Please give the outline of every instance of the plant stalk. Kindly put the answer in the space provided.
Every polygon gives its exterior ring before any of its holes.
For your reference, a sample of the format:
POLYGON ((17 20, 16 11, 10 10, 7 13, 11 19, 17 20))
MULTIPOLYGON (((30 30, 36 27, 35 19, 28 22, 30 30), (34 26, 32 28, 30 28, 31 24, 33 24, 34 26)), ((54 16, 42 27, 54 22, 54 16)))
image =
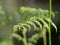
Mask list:
POLYGON ((42 31, 43 39, 44 45, 47 45, 46 33, 46 31, 44 30, 42 31))
MULTIPOLYGON (((49 45, 51 45, 51 26, 49 21, 49 28, 50 26, 49 31, 49 45)), ((52 0, 50 0, 49 10, 50 18, 51 20, 51 16, 52 6, 52 0)))
POLYGON ((26 33, 26 31, 23 32, 24 38, 23 39, 24 45, 27 45, 26 33))

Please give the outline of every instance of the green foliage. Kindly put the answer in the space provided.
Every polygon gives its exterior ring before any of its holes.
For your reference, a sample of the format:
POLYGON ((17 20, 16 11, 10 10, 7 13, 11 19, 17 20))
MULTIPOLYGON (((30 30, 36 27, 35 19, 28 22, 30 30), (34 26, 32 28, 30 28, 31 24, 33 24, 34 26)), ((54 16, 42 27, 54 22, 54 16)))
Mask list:
POLYGON ((11 32, 12 26, 17 23, 20 22, 20 16, 17 12, 13 14, 14 13, 10 13, 6 12, 9 10, 4 10, 6 9, 2 6, 4 5, 0 5, 0 40, 4 39, 8 37, 9 37, 9 36, 11 32))
POLYGON ((7 44, 12 45, 14 44, 12 42, 9 38, 8 40, 6 39, 2 41, 0 41, 0 45, 9 45, 7 44))
MULTIPOLYGON (((49 12, 48 10, 44 10, 39 8, 40 9, 26 7, 21 7, 19 11, 19 13, 21 16, 21 22, 24 22, 25 19, 25 21, 28 20, 33 17, 43 18, 47 17, 48 19, 50 17, 49 12)), ((51 16, 54 17, 54 13, 52 12, 51 11, 51 16)))
MULTIPOLYGON (((56 29, 56 32, 57 32, 57 28, 54 23, 52 22, 52 20, 49 18, 49 11, 48 10, 43 10, 43 9, 35 9, 36 8, 22 7, 20 8, 19 13, 21 15, 21 23, 18 24, 13 27, 13 33, 11 37, 17 38, 17 40, 19 40, 19 41, 21 40, 24 43, 24 45, 27 45, 28 44, 28 45, 33 45, 38 42, 37 41, 39 38, 43 38, 42 32, 45 30, 49 32, 49 29, 50 27, 49 27, 49 22, 56 29), (27 32, 32 31, 32 27, 33 27, 33 29, 34 31, 38 31, 39 32, 33 35, 31 37, 27 38, 26 34, 27 32), (15 32, 19 31, 19 33, 22 32, 23 35, 23 38, 20 35, 18 35, 18 33, 15 32), (31 26, 32 25, 32 26, 31 26), (38 25, 38 26, 37 26, 38 25), (34 44, 33 43, 34 43, 34 44)), ((51 13, 52 18, 54 16, 54 13, 51 13)))
POLYGON ((1 6, 0 7, 0 24, 1 26, 5 25, 6 21, 6 18, 5 13, 1 6))

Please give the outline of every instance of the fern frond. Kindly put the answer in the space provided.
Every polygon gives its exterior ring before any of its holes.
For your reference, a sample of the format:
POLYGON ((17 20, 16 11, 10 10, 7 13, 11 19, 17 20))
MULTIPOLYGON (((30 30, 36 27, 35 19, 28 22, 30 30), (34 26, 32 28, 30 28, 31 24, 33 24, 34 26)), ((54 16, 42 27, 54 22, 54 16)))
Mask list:
MULTIPOLYGON (((50 16, 49 15, 49 11, 48 10, 44 10, 39 8, 40 9, 26 7, 21 7, 20 10, 20 12, 19 12, 22 18, 21 19, 22 21, 20 22, 24 22, 25 19, 25 21, 31 19, 31 17, 35 17, 42 18, 49 18, 50 16), (22 13, 22 14, 21 15, 21 13, 22 13)), ((51 16, 54 17, 54 13, 52 12, 51 11, 51 16)))
MULTIPOLYGON (((15 37, 18 38, 20 40, 21 39, 25 45, 35 45, 33 43, 36 43, 38 39, 44 37, 46 39, 46 36, 45 37, 44 36, 41 36, 42 33, 41 33, 42 31, 48 31, 49 32, 50 27, 49 27, 49 22, 56 29, 56 32, 57 32, 57 28, 56 26, 49 17, 50 17, 49 12, 48 10, 44 10, 39 8, 39 9, 36 9, 36 8, 22 7, 20 8, 19 13, 21 15, 21 23, 17 25, 14 26, 14 28, 13 28, 13 37, 15 37), (37 33, 37 34, 31 36, 31 37, 28 38, 26 37, 26 33, 28 31, 28 32, 32 30, 32 25, 34 28, 33 29, 34 31, 38 29, 38 30, 41 30, 41 32, 37 33), (21 38, 21 36, 17 34, 14 34, 16 31, 22 31, 22 34, 23 34, 23 38, 21 38), (15 36, 15 35, 17 35, 15 36), (40 36, 39 35, 40 35, 40 36), (20 37, 19 37, 20 36, 20 37), (27 38, 27 39, 26 38, 27 38)), ((52 17, 54 17, 54 13, 53 12, 51 12, 51 15, 52 17)), ((44 41, 46 43, 45 41, 44 41)))
POLYGON ((15 25, 13 28, 13 32, 15 32, 19 30, 20 30, 20 26, 19 25, 15 25))
POLYGON ((42 18, 38 19, 39 20, 43 23, 43 28, 47 28, 49 32, 49 28, 48 24, 43 20, 45 19, 40 19, 42 18))
POLYGON ((39 22, 35 20, 32 21, 36 23, 39 25, 40 30, 42 30, 42 24, 39 22))
POLYGON ((37 29, 35 24, 33 22, 29 21, 27 21, 27 24, 33 25, 35 31, 37 29))
POLYGON ((53 23, 51 19, 47 18, 45 18, 46 21, 51 23, 51 24, 55 29, 57 33, 57 28, 55 24, 53 23))
POLYGON ((15 33, 14 32, 11 36, 11 38, 15 38, 19 41, 23 39, 21 36, 15 33))
POLYGON ((29 30, 30 32, 31 26, 28 24, 20 24, 29 28, 26 30, 29 30))
POLYGON ((36 34, 32 36, 33 37, 28 38, 28 42, 32 43, 36 43, 39 38, 40 38, 39 35, 40 34, 36 34))

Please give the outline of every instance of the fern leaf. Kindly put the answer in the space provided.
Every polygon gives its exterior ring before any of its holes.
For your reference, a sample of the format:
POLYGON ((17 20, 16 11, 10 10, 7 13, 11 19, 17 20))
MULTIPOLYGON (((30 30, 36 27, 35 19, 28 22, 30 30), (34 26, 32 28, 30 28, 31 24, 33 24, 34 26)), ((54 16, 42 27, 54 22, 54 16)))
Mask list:
POLYGON ((19 31, 20 30, 20 26, 19 25, 15 25, 13 28, 13 32, 16 32, 19 27, 19 31))
POLYGON ((55 29, 57 33, 57 28, 55 24, 53 23, 51 19, 47 18, 45 18, 46 21, 50 23, 51 23, 51 24, 55 29))
POLYGON ((30 32, 31 26, 28 24, 22 24, 24 26, 26 26, 30 29, 28 29, 30 32))
POLYGON ((39 38, 39 34, 36 34, 34 35, 27 40, 31 43, 36 43, 39 38))
POLYGON ((43 28, 47 28, 49 32, 49 28, 48 23, 47 23, 42 19, 40 18, 39 20, 44 24, 43 28))
POLYGON ((19 40, 19 41, 22 40, 22 37, 19 35, 15 33, 14 33, 10 36, 13 37, 19 40))
POLYGON ((42 27, 41 23, 35 20, 32 21, 35 22, 39 25, 39 26, 42 31, 42 27))
POLYGON ((34 26, 34 30, 36 30, 36 26, 33 22, 29 21, 27 21, 27 23, 33 25, 34 26))

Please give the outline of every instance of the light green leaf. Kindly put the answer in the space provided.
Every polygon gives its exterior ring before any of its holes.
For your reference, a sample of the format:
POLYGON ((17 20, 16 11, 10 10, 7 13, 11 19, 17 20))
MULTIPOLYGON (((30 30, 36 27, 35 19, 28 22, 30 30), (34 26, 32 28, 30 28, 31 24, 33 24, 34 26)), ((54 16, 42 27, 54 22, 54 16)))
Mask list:
POLYGON ((36 20, 33 20, 33 22, 35 22, 39 25, 41 30, 42 30, 42 24, 36 20))
POLYGON ((36 26, 33 22, 29 21, 27 21, 27 23, 33 25, 34 26, 34 30, 36 30, 36 26))
POLYGON ((51 24, 56 30, 57 33, 57 28, 55 24, 53 23, 51 19, 47 18, 45 18, 46 21, 50 23, 51 23, 51 24))
POLYGON ((26 24, 21 24, 28 27, 29 29, 30 32, 31 26, 27 24, 26 24))
POLYGON ((10 36, 16 38, 19 40, 22 40, 22 37, 19 35, 15 33, 14 33, 10 36))
POLYGON ((49 33, 49 28, 51 27, 48 26, 48 22, 47 24, 44 20, 40 18, 39 20, 44 24, 43 28, 47 28, 48 30, 49 33))

